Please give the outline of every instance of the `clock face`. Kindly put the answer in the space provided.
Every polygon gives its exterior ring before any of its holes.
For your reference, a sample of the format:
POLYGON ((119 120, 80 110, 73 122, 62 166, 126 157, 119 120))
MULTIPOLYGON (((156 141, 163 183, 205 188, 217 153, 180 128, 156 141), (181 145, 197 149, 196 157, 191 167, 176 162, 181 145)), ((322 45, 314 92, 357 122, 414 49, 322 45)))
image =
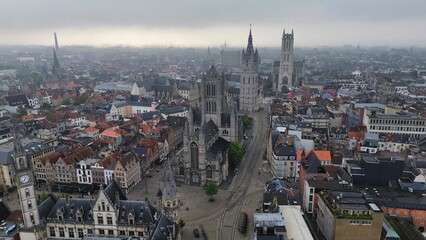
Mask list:
POLYGON ((20 177, 21 184, 22 183, 28 183, 29 181, 30 180, 28 175, 24 175, 20 177))

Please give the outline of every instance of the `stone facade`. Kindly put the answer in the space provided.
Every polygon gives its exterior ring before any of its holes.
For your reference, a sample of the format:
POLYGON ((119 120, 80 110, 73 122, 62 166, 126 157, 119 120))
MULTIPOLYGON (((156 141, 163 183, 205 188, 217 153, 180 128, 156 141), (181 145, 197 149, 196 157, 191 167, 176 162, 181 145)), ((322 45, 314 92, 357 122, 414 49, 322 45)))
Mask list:
POLYGON ((293 85, 294 73, 293 75, 294 70, 293 61, 293 54, 294 34, 292 30, 291 34, 289 33, 285 33, 284 29, 282 38, 281 55, 280 65, 279 72, 279 78, 275 80, 274 86, 274 90, 280 92, 284 86, 290 89, 293 85))
POLYGON ((247 48, 242 53, 242 66, 241 64, 242 71, 240 81, 240 95, 239 93, 240 110, 251 112, 256 111, 260 108, 259 102, 259 98, 261 98, 261 92, 259 87, 258 78, 259 76, 258 71, 258 67, 260 60, 257 49, 255 51, 253 47, 253 42, 252 35, 250 29, 247 48))
POLYGON ((190 108, 189 115, 185 128, 184 137, 183 158, 177 161, 178 166, 175 170, 178 180, 182 180, 187 184, 203 186, 209 181, 214 181, 218 186, 228 175, 228 149, 230 141, 239 141, 240 137, 240 123, 235 105, 230 108, 227 103, 224 91, 224 78, 223 74, 219 75, 213 65, 202 78, 201 89, 201 108, 190 108))

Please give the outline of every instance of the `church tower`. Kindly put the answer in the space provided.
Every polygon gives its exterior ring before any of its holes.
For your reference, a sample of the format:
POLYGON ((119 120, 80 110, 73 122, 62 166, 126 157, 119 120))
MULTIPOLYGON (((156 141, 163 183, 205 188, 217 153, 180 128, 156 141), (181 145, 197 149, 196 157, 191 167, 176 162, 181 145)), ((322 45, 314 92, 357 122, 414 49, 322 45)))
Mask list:
POLYGON ((138 85, 135 82, 132 87, 131 94, 131 101, 137 102, 139 101, 140 93, 138 85))
POLYGON ((294 70, 293 61, 293 50, 294 38, 294 34, 293 29, 291 33, 285 33, 285 29, 283 32, 282 38, 281 55, 278 81, 274 84, 274 90, 280 92, 282 91, 282 87, 285 86, 289 88, 293 86, 293 74, 294 70))
POLYGON ((221 113, 223 112, 224 94, 224 90, 225 80, 223 74, 219 75, 214 65, 211 65, 209 69, 206 73, 202 80, 203 93, 202 97, 203 99, 202 104, 203 112, 205 113, 202 117, 204 118, 203 121, 204 124, 211 120, 217 125, 215 126, 221 126, 221 113))
POLYGON ((159 199, 160 204, 161 202, 161 207, 162 213, 171 218, 174 222, 178 222, 179 218, 179 214, 178 214, 180 203, 178 197, 177 189, 173 174, 169 165, 168 169, 165 174, 164 179, 164 184, 163 191, 159 190, 157 196, 159 199))
POLYGON ((239 98, 240 106, 240 110, 245 111, 252 112, 257 110, 258 81, 258 67, 260 60, 257 49, 255 51, 253 47, 253 41, 251 27, 250 30, 248 40, 248 44, 246 50, 243 49, 242 54, 242 71, 240 81, 240 100, 239 98))
POLYGON ((38 209, 34 187, 34 177, 32 171, 31 161, 28 159, 19 139, 16 133, 15 138, 13 156, 14 162, 15 176, 15 180, 17 187, 18 194, 24 222, 25 228, 33 228, 39 225, 40 221, 38 209))
POLYGON ((61 69, 57 54, 57 53, 54 47, 53 50, 53 59, 52 72, 52 76, 54 80, 60 80, 61 74, 61 69))

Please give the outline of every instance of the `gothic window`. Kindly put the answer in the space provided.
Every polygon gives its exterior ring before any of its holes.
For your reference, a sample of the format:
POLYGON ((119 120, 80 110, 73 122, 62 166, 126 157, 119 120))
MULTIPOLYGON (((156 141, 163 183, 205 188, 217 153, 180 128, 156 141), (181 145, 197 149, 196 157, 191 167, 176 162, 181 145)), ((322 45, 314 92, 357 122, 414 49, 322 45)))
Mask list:
POLYGON ((210 96, 210 84, 207 84, 206 87, 206 96, 210 96))
POLYGON ((101 204, 102 204, 102 211, 105 211, 105 202, 103 200, 101 204))
POLYGON ((32 209, 32 204, 30 200, 28 201, 27 202, 28 208, 31 209, 32 209))
POLYGON ((199 182, 199 177, 197 173, 192 173, 191 180, 192 183, 194 184, 198 184, 199 182))
POLYGON ((25 167, 24 164, 24 159, 23 158, 19 158, 18 162, 19 160, 19 168, 21 169, 25 167))
POLYGON ((243 84, 245 84, 245 78, 243 76, 243 84))
POLYGON ((288 77, 286 76, 284 76, 282 80, 283 85, 284 84, 288 84, 288 77))
POLYGON ((198 169, 199 165, 199 152, 197 144, 194 142, 192 142, 190 146, 191 162, 191 168, 193 168, 198 169))
POLYGON ((28 188, 25 188, 25 194, 27 198, 30 197, 30 193, 28 188))
POLYGON ((183 162, 179 162, 179 175, 182 175, 180 176, 184 175, 184 166, 183 162))
POLYGON ((216 85, 212 85, 213 91, 212 92, 212 96, 216 96, 216 85))
POLYGON ((248 84, 250 84, 250 78, 248 78, 248 84))
POLYGON ((208 165, 206 169, 206 178, 211 179, 212 179, 212 169, 210 165, 208 165))

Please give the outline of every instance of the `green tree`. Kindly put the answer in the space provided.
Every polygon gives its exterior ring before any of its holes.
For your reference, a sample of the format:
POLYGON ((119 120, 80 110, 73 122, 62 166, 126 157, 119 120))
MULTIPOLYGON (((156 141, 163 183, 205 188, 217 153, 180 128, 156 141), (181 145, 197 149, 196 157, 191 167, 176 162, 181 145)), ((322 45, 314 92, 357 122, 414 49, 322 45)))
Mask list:
POLYGON ((244 133, 247 132, 247 131, 249 127, 252 123, 252 119, 246 115, 244 115, 243 117, 242 115, 241 121, 242 119, 244 133))
POLYGON ((209 197, 209 201, 212 202, 214 201, 213 195, 216 195, 218 191, 217 185, 213 182, 211 180, 208 184, 206 189, 205 190, 206 195, 210 196, 209 197))
POLYGON ((61 104, 64 105, 70 105, 71 104, 71 100, 68 98, 67 98, 63 100, 61 104))
POLYGON ((235 168, 241 161, 244 155, 243 149, 241 147, 237 142, 231 142, 230 145, 228 153, 228 161, 231 168, 235 168))
POLYGON ((20 106, 19 105, 16 111, 16 114, 21 117, 22 116, 27 115, 27 110, 24 108, 26 107, 20 106))
POLYGON ((51 109, 52 108, 51 104, 47 103, 43 103, 40 107, 42 109, 51 109))
POLYGON ((186 224, 184 220, 182 219, 180 219, 178 223, 179 229, 182 229, 186 224))
POLYGON ((38 198, 37 203, 40 204, 46 200, 50 195, 48 192, 44 192, 44 190, 42 193, 38 195, 38 198))

